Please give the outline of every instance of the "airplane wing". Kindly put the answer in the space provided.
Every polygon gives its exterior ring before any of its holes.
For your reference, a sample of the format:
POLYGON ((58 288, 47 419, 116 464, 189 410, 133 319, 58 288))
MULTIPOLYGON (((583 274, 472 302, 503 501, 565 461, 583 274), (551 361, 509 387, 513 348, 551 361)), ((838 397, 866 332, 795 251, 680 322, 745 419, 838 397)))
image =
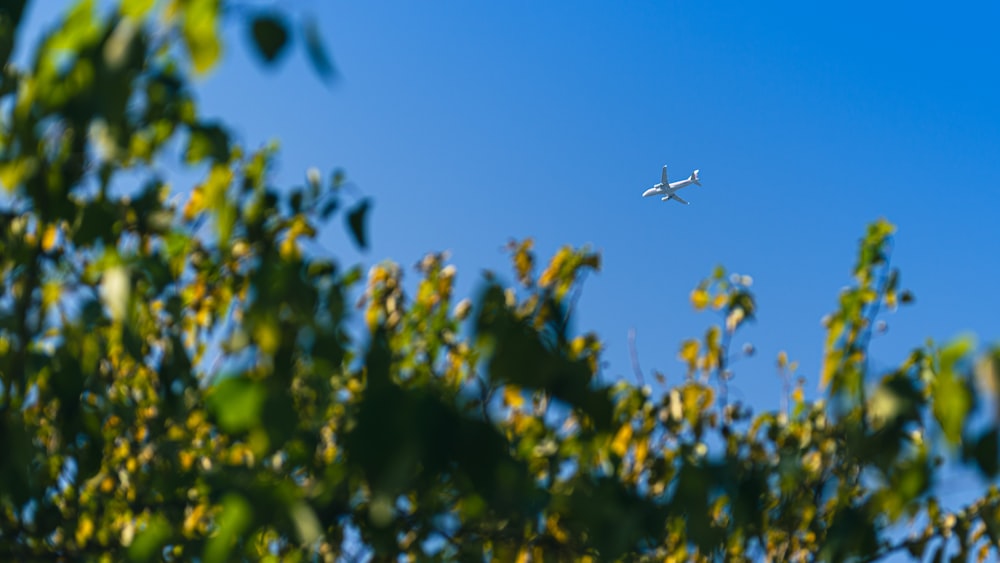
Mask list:
POLYGON ((682 204, 687 205, 690 203, 675 194, 671 194, 670 198, 673 199, 682 204))
POLYGON ((664 186, 668 185, 667 180, 667 165, 664 165, 662 171, 661 178, 661 182, 664 186))

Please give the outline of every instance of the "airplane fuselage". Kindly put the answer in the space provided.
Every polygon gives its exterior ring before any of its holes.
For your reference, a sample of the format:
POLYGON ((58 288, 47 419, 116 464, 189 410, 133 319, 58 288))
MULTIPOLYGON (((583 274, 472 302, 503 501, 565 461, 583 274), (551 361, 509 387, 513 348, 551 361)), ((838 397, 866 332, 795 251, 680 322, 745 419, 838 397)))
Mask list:
POLYGON ((647 197, 663 195, 671 195, 678 190, 694 183, 690 178, 683 180, 667 184, 659 183, 648 189, 642 194, 642 197, 647 197))
POLYGON ((642 195, 643 197, 658 196, 662 196, 663 201, 670 199, 687 206, 688 202, 676 194, 677 191, 691 184, 700 185, 698 174, 700 170, 694 170, 688 179, 670 183, 668 182, 667 167, 668 166, 664 165, 661 174, 661 182, 646 190, 642 195))

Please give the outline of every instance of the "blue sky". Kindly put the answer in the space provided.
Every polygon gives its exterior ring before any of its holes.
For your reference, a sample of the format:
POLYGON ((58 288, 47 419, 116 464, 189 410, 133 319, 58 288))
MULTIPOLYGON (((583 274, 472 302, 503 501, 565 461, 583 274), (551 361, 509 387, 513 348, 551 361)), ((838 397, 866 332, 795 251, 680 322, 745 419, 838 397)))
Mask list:
MULTIPOLYGON (((883 215, 899 226, 893 259, 918 303, 889 317, 890 331, 874 342, 875 365, 888 366, 930 336, 941 342, 971 330, 984 344, 998 341, 1000 227, 994 218, 1000 205, 1000 38, 994 33, 1000 6, 986 2, 950 6, 928 3, 808 5, 788 1, 763 8, 737 2, 521 3, 291 2, 296 14, 316 14, 342 76, 330 89, 312 75, 299 49, 276 72, 261 71, 236 28, 225 66, 202 85, 203 108, 234 122, 247 144, 280 137, 284 149, 279 177, 294 183, 308 166, 341 167, 374 202, 371 251, 359 258, 368 264, 387 257, 409 265, 429 250, 451 250, 464 292, 475 290, 483 267, 509 273, 501 247, 509 238, 534 237, 542 257, 564 244, 590 244, 604 254, 604 271, 587 279, 576 329, 597 331, 607 342, 605 377, 630 376, 627 330, 636 328, 642 366, 663 371, 676 383, 684 373, 675 356, 681 339, 701 334, 711 317, 692 313, 687 293, 718 264, 753 277, 760 308, 758 320, 743 336, 760 350, 758 356, 739 365, 733 393, 761 409, 777 407, 780 387, 772 366, 781 348, 798 360, 814 391, 823 337, 819 319, 834 307, 838 290, 849 281, 858 239, 869 222, 883 215), (688 207, 638 197, 657 180, 663 163, 677 180, 700 167, 704 186, 685 189, 688 207)), ((323 243, 341 256, 354 257, 337 224, 323 243)))
MULTIPOLYGON (((370 252, 354 253, 339 223, 327 229, 321 244, 346 262, 393 259, 410 266, 429 250, 450 250, 464 295, 472 295, 486 267, 512 278, 502 246, 511 238, 533 237, 543 258, 563 244, 589 244, 603 253, 604 270, 587 279, 575 328, 598 331, 607 344, 605 378, 631 377, 626 334, 636 328, 642 368, 662 370, 676 384, 684 372, 675 355, 682 339, 700 335, 713 317, 692 313, 687 293, 718 264, 752 277, 761 312, 737 343, 754 342, 759 355, 738 365, 731 393, 761 410, 778 407, 780 384, 772 368, 778 350, 787 350, 815 392, 823 338, 819 319, 834 307, 838 290, 849 282, 857 243, 867 223, 883 215, 899 227, 893 259, 918 303, 887 318, 891 329, 874 343, 875 366, 888 367, 929 336, 940 342, 971 331, 984 343, 998 343, 1000 208, 1000 37, 994 32, 1000 8, 996 2, 827 3, 657 2, 324 2, 281 2, 299 16, 315 15, 342 77, 329 88, 313 75, 298 44, 276 71, 260 68, 240 28, 231 25, 224 65, 199 85, 202 110, 234 125, 241 142, 252 147, 279 138, 283 148, 277 183, 299 183, 308 167, 342 168, 363 193, 374 198, 370 252), (703 186, 684 189, 691 206, 639 198, 655 182, 664 163, 675 181, 700 167, 703 186)), ((34 2, 32 22, 51 21, 50 3, 34 2)))

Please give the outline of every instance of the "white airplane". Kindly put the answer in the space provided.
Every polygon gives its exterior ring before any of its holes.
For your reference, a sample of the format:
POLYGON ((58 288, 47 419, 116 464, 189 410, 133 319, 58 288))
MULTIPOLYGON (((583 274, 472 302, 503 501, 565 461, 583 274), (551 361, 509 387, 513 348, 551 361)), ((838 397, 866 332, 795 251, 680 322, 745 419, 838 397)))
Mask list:
POLYGON ((675 194, 675 192, 689 185, 694 184, 700 186, 699 177, 699 170, 694 170, 688 179, 683 180, 671 183, 668 183, 667 176, 667 166, 664 165, 662 171, 661 182, 646 190, 641 197, 645 197, 663 195, 661 201, 672 199, 686 205, 690 203, 675 194))

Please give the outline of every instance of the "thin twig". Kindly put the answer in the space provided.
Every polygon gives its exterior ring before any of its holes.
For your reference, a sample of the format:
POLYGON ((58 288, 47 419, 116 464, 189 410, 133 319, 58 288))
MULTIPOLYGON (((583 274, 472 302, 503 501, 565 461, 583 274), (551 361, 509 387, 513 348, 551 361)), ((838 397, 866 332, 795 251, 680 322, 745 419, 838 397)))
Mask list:
POLYGON ((637 380, 640 386, 644 386, 645 385, 643 373, 639 365, 636 343, 636 331, 634 327, 629 329, 629 348, 632 366, 637 380))
POLYGON ((582 293, 583 285, 588 271, 584 270, 579 274, 579 280, 575 285, 569 304, 566 309, 564 316, 563 324, 568 325, 571 314, 577 303, 582 293))

